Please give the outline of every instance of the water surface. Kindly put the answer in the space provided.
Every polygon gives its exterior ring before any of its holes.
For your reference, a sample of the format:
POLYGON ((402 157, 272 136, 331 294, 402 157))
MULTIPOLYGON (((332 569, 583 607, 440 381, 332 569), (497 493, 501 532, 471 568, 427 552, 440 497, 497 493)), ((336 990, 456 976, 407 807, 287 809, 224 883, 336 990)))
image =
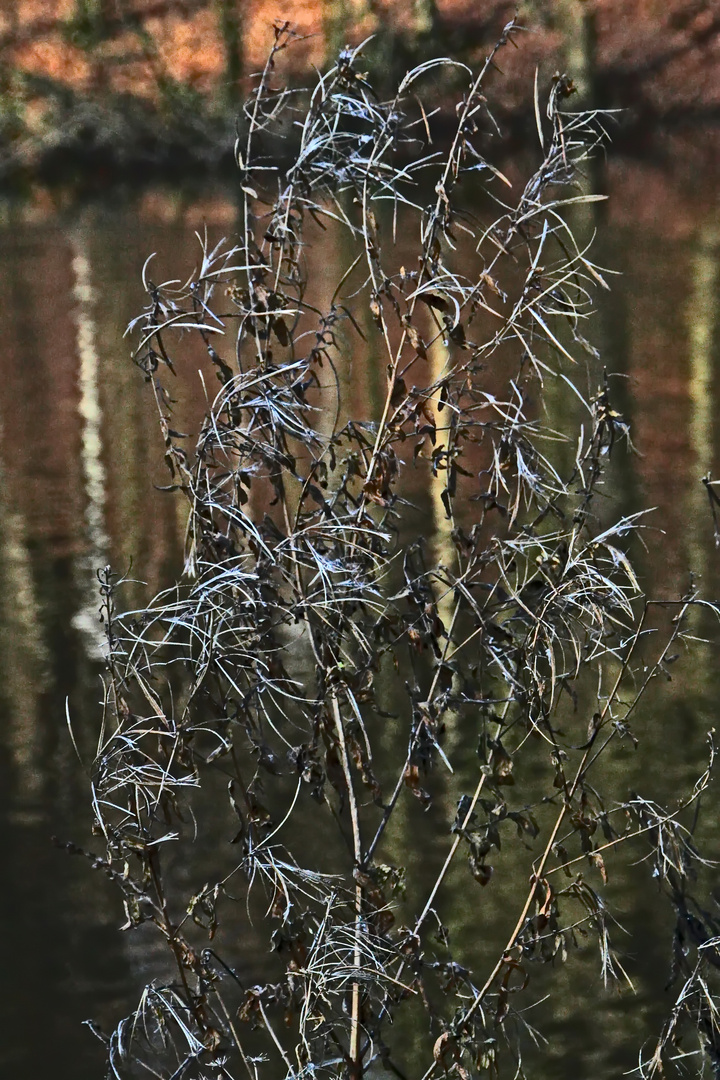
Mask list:
MULTIPOLYGON (((0 809, 4 853, 0 909, 5 936, 0 1003, 6 1022, 0 1053, 2 1073, 20 1080, 52 1075, 55 1080, 84 1080, 102 1075, 103 1048, 80 1022, 89 1016, 109 1028, 132 1009, 145 982, 164 973, 165 958, 144 929, 134 934, 118 932, 124 918, 115 890, 80 858, 67 856, 51 838, 98 847, 89 833, 88 783, 67 731, 66 706, 83 762, 91 761, 99 724, 101 642, 95 571, 107 562, 139 581, 126 589, 130 605, 171 582, 181 567, 184 519, 180 502, 153 487, 167 482, 154 407, 122 332, 144 302, 139 272, 148 253, 157 251, 157 276, 186 277, 198 260, 197 228, 207 223, 211 239, 233 230, 233 195, 220 193, 200 205, 175 192, 157 191, 119 205, 106 203, 65 211, 10 211, 0 234, 0 274, 3 335, 0 414, 0 809)), ((599 231, 597 261, 622 273, 610 294, 600 294, 592 336, 611 372, 618 405, 631 421, 636 455, 621 450, 612 473, 618 512, 655 506, 637 560, 649 595, 676 597, 694 572, 708 596, 718 596, 718 560, 702 476, 719 467, 715 423, 720 397, 716 369, 720 347, 720 209, 699 183, 692 202, 672 173, 611 159, 604 180, 611 203, 579 228, 599 231)), ((631 937, 617 943, 638 988, 635 1000, 603 993, 589 948, 556 976, 554 1005, 540 1007, 537 1019, 552 1041, 538 1076, 617 1075, 634 1064, 639 1045, 657 1034, 666 1005, 671 919, 635 873, 620 869, 610 881, 609 895, 631 937), (580 965, 587 1002, 577 1000, 574 965, 580 965)), ((677 664, 673 681, 648 698, 635 727, 645 744, 642 760, 626 749, 611 762, 618 791, 639 788, 662 801, 685 791, 704 766, 704 734, 715 722, 718 656, 714 645, 703 644, 677 664)), ((441 904, 469 957, 485 955, 469 928, 479 902, 486 906, 487 942, 495 941, 520 882, 506 881, 475 895, 457 872, 441 904)), ((446 848, 441 834, 436 849, 412 854, 412 839, 420 825, 417 805, 408 805, 403 819, 408 838, 402 856, 415 860, 418 880, 430 887, 446 848)), ((369 410, 383 380, 371 357, 340 373, 345 386, 369 410)), ((461 793, 475 786, 476 759, 469 739, 466 769, 445 784, 437 810, 440 833, 461 793)), ((317 258, 319 291, 332 288, 343 259, 329 239, 317 258)), ((698 837, 718 855, 717 802, 705 806, 698 837)), ((204 408, 198 379, 187 384, 181 410, 190 419, 204 408)), ((246 957, 258 979, 264 972, 264 942, 246 957)), ((438 550, 444 538, 428 492, 423 521, 436 521, 438 550)))

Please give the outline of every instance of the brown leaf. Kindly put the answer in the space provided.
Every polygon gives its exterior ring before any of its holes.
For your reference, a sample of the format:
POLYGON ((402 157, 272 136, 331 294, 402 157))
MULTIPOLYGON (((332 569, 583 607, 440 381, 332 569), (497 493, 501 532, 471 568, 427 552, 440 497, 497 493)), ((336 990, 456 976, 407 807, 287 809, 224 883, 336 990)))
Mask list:
POLYGON ((480 861, 474 855, 470 855, 468 861, 472 874, 481 886, 485 887, 490 881, 494 872, 494 868, 490 865, 480 861))
POLYGON ((487 285, 494 294, 504 299, 504 294, 496 282, 488 272, 484 272, 480 274, 480 280, 483 284, 487 285))
POLYGON ((592 851, 588 853, 588 857, 592 865, 593 865, 599 870, 604 884, 608 884, 608 877, 602 854, 598 851, 592 851))
POLYGON ((397 378, 394 383, 392 390, 390 402, 393 408, 396 408, 406 400, 407 396, 407 386, 402 378, 397 378))
POLYGON ((515 780, 513 776, 513 763, 511 758, 499 740, 492 745, 493 753, 492 763, 493 765, 493 780, 496 785, 500 786, 502 785, 511 786, 515 784, 515 780))
POLYGON ((412 346, 418 355, 423 359, 427 359, 427 355, 425 345, 416 328, 409 323, 406 327, 407 336, 412 346))
POLYGON ((447 300, 441 296, 437 294, 426 292, 418 294, 418 299, 429 307, 446 313, 449 309, 449 305, 447 300))
POLYGON ((405 783, 426 809, 431 805, 431 796, 420 784, 420 779, 419 766, 412 764, 408 764, 405 770, 403 778, 405 783))
POLYGON ((459 1049, 455 1038, 447 1030, 439 1036, 434 1045, 433 1050, 433 1056, 436 1063, 441 1064, 447 1071, 447 1060, 449 1056, 453 1062, 459 1057, 459 1049))
POLYGON ((272 327, 278 340, 283 347, 287 347, 290 342, 290 337, 284 320, 280 317, 275 317, 272 321, 272 327))

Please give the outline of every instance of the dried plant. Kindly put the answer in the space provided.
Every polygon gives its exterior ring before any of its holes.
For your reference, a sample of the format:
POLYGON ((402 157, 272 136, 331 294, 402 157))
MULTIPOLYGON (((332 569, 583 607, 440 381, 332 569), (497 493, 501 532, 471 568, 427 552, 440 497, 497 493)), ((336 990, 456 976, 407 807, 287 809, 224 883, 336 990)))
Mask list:
POLYGON ((629 434, 585 329, 593 290, 606 280, 568 224, 575 207, 593 202, 583 174, 605 137, 603 115, 572 111, 572 83, 557 75, 542 108, 536 81, 535 116, 541 161, 512 203, 510 182, 485 154, 492 123, 485 89, 499 50, 514 42, 518 26, 511 21, 478 75, 466 69, 451 133, 422 96, 442 58, 408 72, 391 101, 380 101, 362 71, 361 50, 345 51, 308 92, 278 90, 275 64, 293 36, 279 25, 269 61, 243 111, 236 148, 242 199, 239 239, 203 248, 200 266, 185 283, 152 281, 146 264, 147 309, 134 322, 135 360, 155 397, 172 485, 189 502, 185 577, 143 610, 116 615, 117 580, 107 568, 101 576, 108 643, 105 714, 91 781, 95 825, 108 851, 95 861, 122 890, 129 929, 153 923, 174 959, 175 975, 148 985, 136 1011, 107 1039, 111 1076, 362 1076, 381 1066, 401 1077, 522 1074, 521 1052, 531 1030, 523 1014, 534 965, 563 960, 580 931, 597 936, 603 978, 624 980, 602 891, 607 852, 632 835, 649 839, 659 879, 678 913, 677 971, 684 984, 655 1055, 641 1064, 644 1076, 660 1072, 679 1024, 691 1016, 716 1064, 717 1011, 707 978, 720 936, 687 896, 688 867, 698 855, 681 821, 709 784, 710 770, 672 815, 637 795, 607 804, 595 782, 596 764, 622 740, 633 742, 632 713, 686 631, 693 592, 678 604, 669 634, 659 636, 631 565, 627 545, 643 520, 637 515, 614 520, 605 480, 611 452, 629 434), (472 969, 438 914, 451 866, 465 860, 468 891, 498 880, 508 859, 522 860, 524 885, 507 939, 485 943, 495 956, 485 971, 472 969), (435 883, 416 908, 403 898, 412 871, 391 855, 404 845, 401 808, 430 806, 447 776, 466 765, 468 741, 479 748, 475 787, 460 799, 435 883), (220 382, 195 442, 174 429, 166 375, 194 369, 199 346, 220 382), (343 232, 349 258, 329 300, 319 303, 306 255, 325 229, 343 232), (385 375, 377 413, 342 397, 339 367, 353 357, 385 375), (275 980, 247 986, 241 958, 269 922, 275 980), (188 853, 196 835, 218 872, 190 894, 172 850, 188 853), (416 535, 416 500, 431 487, 436 493, 443 553, 416 535), (584 412, 577 430, 555 431, 541 402, 550 385, 584 412), (391 1023, 404 1009, 424 1015, 411 1048, 395 1036, 391 1023))

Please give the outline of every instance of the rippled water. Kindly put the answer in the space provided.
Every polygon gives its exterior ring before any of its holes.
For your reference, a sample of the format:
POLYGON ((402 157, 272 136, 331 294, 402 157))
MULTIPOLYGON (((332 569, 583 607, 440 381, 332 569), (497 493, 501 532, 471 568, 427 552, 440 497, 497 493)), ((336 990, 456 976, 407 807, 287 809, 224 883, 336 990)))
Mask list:
MULTIPOLYGON (((131 936, 117 931, 124 918, 116 894, 103 878, 53 845, 52 836, 90 845, 87 780, 67 732, 66 701, 82 759, 90 761, 99 723, 100 670, 95 568, 108 562, 146 583, 128 587, 128 604, 172 580, 180 566, 184 522, 179 504, 152 487, 165 482, 161 443, 141 375, 132 365, 122 331, 143 303, 139 268, 153 250, 166 277, 186 275, 195 264, 199 245, 193 231, 206 221, 212 238, 233 230, 233 200, 221 193, 199 205, 174 192, 157 192, 119 206, 105 204, 64 212, 8 211, 0 242, 2 326, 0 421, 0 817, 3 853, 0 911, 4 937, 0 1006, 4 1018, 0 1067, 6 1076, 81 1080, 102 1075, 103 1049, 80 1023, 89 1016, 109 1027, 131 1010, 145 981, 163 971, 164 958, 142 931, 131 936)), ((610 295, 600 295, 593 336, 610 370, 628 377, 615 382, 618 405, 631 419, 637 456, 622 453, 612 475, 620 510, 656 506, 639 560, 648 593, 673 597, 685 586, 690 568, 701 577, 706 595, 718 596, 718 562, 702 475, 719 467, 715 419, 720 398, 716 369, 720 351, 720 210, 698 184, 692 204, 671 173, 611 160, 604 181, 611 201, 598 217, 577 222, 589 234, 597 227, 600 264, 622 272, 610 295)), ((632 936, 625 960, 638 985, 637 999, 602 994, 593 957, 583 954, 557 977, 555 1002, 537 1012, 552 1043, 540 1072, 542 1076, 619 1075, 660 1023, 669 968, 669 915, 653 905, 653 892, 630 870, 611 877, 610 896, 632 936), (576 964, 580 964, 588 1001, 570 991, 576 964)), ((679 662, 674 682, 648 700, 635 729, 648 744, 641 766, 631 753, 613 764, 619 789, 638 788, 662 800, 680 792, 704 766, 704 732, 715 723, 718 663, 714 646, 700 644, 692 657, 679 662)), ((495 884, 479 896, 456 876, 443 911, 470 955, 482 956, 487 942, 472 941, 468 920, 478 902, 487 906, 487 941, 496 939, 520 881, 495 884)), ((342 376, 352 394, 370 405, 383 377, 369 358, 342 376)), ((474 747, 468 747, 468 777, 458 773, 439 798, 438 821, 451 814, 460 794, 473 784, 474 747)), ((412 854, 415 806, 406 811, 407 848, 431 883, 445 847, 412 854)), ((317 261, 320 288, 343 260, 329 238, 317 261)), ((717 805, 705 807, 699 836, 718 855, 717 805)), ((199 383, 180 408, 189 419, 203 407, 199 383)), ((250 949, 247 963, 261 975, 265 959, 250 949)), ((563 410, 550 401, 551 418, 561 423, 563 410)))

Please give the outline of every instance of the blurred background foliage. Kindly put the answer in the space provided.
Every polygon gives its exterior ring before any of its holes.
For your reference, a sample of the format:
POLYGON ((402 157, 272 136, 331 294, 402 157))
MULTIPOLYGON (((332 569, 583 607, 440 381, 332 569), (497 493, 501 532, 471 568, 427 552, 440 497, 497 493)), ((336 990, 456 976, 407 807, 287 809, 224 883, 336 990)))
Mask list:
MULTIPOLYGON (((343 47, 376 35, 367 50, 367 64, 381 89, 431 52, 472 63, 482 56, 517 6, 504 0, 322 0, 284 0, 283 4, 254 0, 0 0, 0 183, 16 185, 35 178, 94 186, 117 174, 138 179, 154 174, 230 166, 237 103, 252 85, 252 73, 261 68, 277 15, 289 21, 301 37, 287 60, 299 80, 314 66, 321 67, 343 47)), ((502 60, 504 79, 496 108, 520 135, 527 123, 528 74, 536 65, 546 77, 561 68, 572 71, 580 102, 624 109, 622 129, 629 140, 651 129, 720 119, 720 11, 713 0, 521 0, 518 13, 527 31, 522 48, 502 60)))

